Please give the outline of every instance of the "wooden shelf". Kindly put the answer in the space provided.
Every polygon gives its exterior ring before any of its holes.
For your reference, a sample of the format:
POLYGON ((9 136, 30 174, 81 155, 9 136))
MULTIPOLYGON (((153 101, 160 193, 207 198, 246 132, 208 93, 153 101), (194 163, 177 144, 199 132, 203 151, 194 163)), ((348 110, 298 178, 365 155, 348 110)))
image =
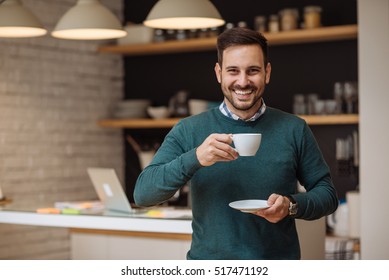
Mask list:
POLYGON ((178 118, 169 118, 165 119, 114 119, 102 120, 98 122, 98 125, 102 127, 109 128, 129 128, 134 129, 139 128, 143 129, 152 128, 170 128, 174 126, 180 119, 178 118))
MULTIPOLYGON (((114 119, 102 120, 98 122, 98 125, 105 128, 141 129, 158 128, 171 128, 181 119, 177 118, 169 118, 167 119, 114 119)), ((354 114, 347 114, 343 115, 301 115, 300 117, 306 120, 309 125, 339 125, 358 124, 359 120, 358 115, 354 114)))
MULTIPOLYGON (((211 51, 216 49, 216 37, 211 38, 191 39, 180 41, 169 41, 156 43, 123 45, 113 45, 101 46, 97 51, 104 53, 122 54, 123 55, 134 56, 160 54, 190 52, 211 51)), ((357 38, 358 32, 358 28, 356 24, 354 25, 347 25, 324 27, 313 29, 301 29, 276 33, 263 33, 269 42, 269 45, 281 45, 305 43, 319 42, 354 39, 357 38)))
POLYGON ((359 115, 355 114, 344 114, 340 115, 300 115, 300 117, 304 119, 309 125, 349 125, 358 124, 359 122, 359 115))
POLYGON ((358 35, 358 27, 355 23, 355 25, 344 25, 338 26, 324 27, 313 29, 303 29, 288 31, 289 32, 270 33, 264 34, 268 40, 270 45, 280 45, 293 44, 306 43, 319 42, 332 41, 343 40, 356 39, 358 35))

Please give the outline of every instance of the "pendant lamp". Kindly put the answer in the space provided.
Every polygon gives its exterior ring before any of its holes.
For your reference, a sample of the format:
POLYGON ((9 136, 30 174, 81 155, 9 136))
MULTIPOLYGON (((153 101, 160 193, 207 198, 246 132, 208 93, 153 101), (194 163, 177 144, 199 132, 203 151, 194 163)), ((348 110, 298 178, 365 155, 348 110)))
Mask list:
POLYGON ((0 37, 7 38, 17 38, 36 37, 45 35, 47 31, 36 17, 32 13, 32 12, 22 5, 21 0, 7 0, 5 1, 0 1, 0 37))
POLYGON ((220 26, 225 23, 220 14, 212 3, 208 0, 159 0, 153 7, 144 22, 144 25, 152 28, 165 29, 195 29, 208 28, 220 26))
POLYGON ((58 22, 52 33, 53 37, 64 39, 83 40, 94 40, 113 39, 123 37, 127 34, 124 30, 119 20, 111 11, 101 4, 99 0, 78 0, 76 5, 67 11, 58 22))

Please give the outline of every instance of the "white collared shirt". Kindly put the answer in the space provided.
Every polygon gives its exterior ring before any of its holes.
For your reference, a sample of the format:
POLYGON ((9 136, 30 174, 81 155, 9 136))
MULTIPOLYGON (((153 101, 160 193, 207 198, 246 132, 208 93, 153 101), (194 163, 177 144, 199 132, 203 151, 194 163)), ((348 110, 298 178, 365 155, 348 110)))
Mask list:
POLYGON ((235 120, 251 121, 255 121, 256 120, 262 115, 263 115, 266 109, 266 106, 264 101, 262 97, 262 105, 256 113, 250 118, 246 120, 241 119, 241 118, 229 110, 225 102, 224 101, 220 104, 219 109, 223 115, 224 115, 235 120))

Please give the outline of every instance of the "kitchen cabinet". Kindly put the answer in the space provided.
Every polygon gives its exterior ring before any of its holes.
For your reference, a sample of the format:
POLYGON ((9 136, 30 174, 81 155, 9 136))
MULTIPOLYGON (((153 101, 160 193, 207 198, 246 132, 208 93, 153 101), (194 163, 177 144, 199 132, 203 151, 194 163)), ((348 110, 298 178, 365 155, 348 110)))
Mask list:
POLYGON ((83 229, 71 229, 71 259, 76 260, 167 260, 185 260, 191 244, 191 234, 170 234, 138 232, 114 231, 83 229))
MULTIPOLYGON (((126 231, 100 230, 90 229, 70 228, 71 240, 71 259, 76 260, 100 260, 117 260, 121 259, 126 260, 175 260, 186 259, 186 254, 190 248, 191 242, 191 234, 172 234, 126 231)), ((313 221, 296 220, 297 231, 299 235, 301 250, 301 256, 302 260, 320 260, 325 259, 325 218, 313 221)))

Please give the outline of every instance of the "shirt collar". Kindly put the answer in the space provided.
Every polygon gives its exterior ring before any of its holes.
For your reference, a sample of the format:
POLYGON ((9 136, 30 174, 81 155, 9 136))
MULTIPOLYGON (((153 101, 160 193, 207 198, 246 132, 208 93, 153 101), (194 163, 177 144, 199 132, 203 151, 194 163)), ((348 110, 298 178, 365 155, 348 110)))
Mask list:
POLYGON ((262 97, 262 105, 256 113, 250 118, 246 120, 241 119, 241 118, 228 109, 228 108, 225 102, 224 101, 220 104, 219 109, 223 115, 224 115, 235 120, 242 120, 247 122, 251 121, 255 121, 262 115, 263 115, 266 109, 266 106, 264 101, 262 97))

